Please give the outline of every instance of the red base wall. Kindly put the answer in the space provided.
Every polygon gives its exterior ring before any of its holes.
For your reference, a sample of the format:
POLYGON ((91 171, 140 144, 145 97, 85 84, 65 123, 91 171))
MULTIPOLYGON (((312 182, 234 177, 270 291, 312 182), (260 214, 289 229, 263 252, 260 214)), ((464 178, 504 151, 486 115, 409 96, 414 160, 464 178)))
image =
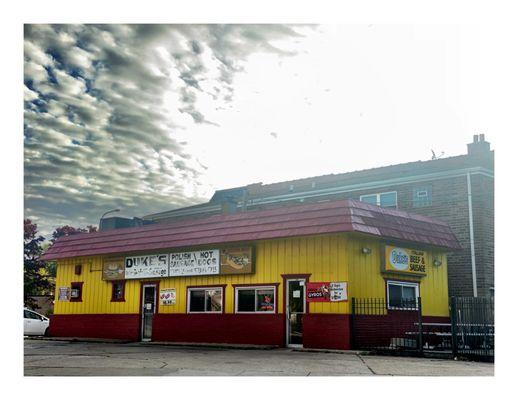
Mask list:
POLYGON ((347 350, 351 348, 350 339, 350 315, 342 314, 307 314, 303 316, 303 347, 307 348, 324 349, 334 349, 347 350))
MULTIPOLYGON (((381 347, 389 346, 391 342, 391 338, 415 338, 415 335, 407 335, 408 332, 417 332, 418 328, 415 324, 418 320, 415 312, 401 311, 389 311, 388 315, 356 315, 354 320, 353 345, 356 349, 362 348, 381 347)), ((444 317, 422 316, 422 322, 449 323, 450 321, 449 317, 444 317)), ((424 331, 430 330, 430 328, 423 326, 424 331)))
POLYGON ((140 339, 139 329, 140 327, 140 316, 137 314, 69 314, 63 315, 58 314, 50 316, 50 335, 58 337, 75 337, 90 338, 119 339, 137 341, 140 339))
POLYGON ((284 314, 259 315, 249 314, 156 314, 153 321, 152 341, 159 341, 209 343, 248 344, 284 346, 284 314))

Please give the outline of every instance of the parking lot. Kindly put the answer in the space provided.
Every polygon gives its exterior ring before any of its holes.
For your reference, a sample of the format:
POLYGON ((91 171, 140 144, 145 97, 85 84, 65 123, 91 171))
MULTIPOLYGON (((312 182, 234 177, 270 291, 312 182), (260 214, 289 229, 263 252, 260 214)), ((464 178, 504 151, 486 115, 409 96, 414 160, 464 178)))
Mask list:
POLYGON ((296 351, 288 349, 230 349, 195 347, 181 347, 162 345, 145 345, 138 343, 100 343, 25 339, 24 345, 24 372, 26 376, 354 376, 365 375, 455 376, 492 376, 494 372, 494 365, 489 363, 382 356, 362 355, 351 352, 339 353, 296 351))

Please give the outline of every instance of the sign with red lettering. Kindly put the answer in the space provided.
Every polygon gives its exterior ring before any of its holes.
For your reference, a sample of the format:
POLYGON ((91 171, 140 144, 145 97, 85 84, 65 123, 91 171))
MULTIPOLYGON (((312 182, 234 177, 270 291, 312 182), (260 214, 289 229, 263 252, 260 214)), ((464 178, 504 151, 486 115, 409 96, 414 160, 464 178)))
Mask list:
POLYGON ((347 282, 308 282, 306 285, 306 300, 309 302, 336 302, 347 301, 347 282))
POLYGON ((306 284, 307 302, 330 302, 330 282, 307 282, 306 284))

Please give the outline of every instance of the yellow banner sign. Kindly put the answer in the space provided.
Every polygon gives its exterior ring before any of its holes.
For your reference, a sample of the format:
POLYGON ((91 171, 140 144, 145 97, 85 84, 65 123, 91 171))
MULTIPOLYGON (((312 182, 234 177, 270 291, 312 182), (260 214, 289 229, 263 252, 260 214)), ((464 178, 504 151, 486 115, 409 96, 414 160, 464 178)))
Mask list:
POLYGON ((426 252, 418 250, 411 249, 392 246, 385 246, 384 271, 389 272, 419 275, 426 275, 426 252))

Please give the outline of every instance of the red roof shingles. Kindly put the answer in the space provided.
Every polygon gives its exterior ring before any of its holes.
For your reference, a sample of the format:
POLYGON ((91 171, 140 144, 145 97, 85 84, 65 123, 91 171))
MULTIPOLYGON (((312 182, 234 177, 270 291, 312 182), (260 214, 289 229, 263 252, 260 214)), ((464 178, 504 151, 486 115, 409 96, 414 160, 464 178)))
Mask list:
POLYGON ((350 232, 364 233, 382 238, 405 241, 453 250, 460 249, 458 241, 446 223, 427 217, 395 210, 382 208, 354 200, 340 200, 283 207, 266 210, 215 216, 166 224, 154 224, 141 227, 117 229, 86 234, 79 234, 59 238, 47 251, 41 259, 51 260, 82 256, 116 254, 147 250, 155 250, 203 245, 207 245, 329 233, 350 232))

